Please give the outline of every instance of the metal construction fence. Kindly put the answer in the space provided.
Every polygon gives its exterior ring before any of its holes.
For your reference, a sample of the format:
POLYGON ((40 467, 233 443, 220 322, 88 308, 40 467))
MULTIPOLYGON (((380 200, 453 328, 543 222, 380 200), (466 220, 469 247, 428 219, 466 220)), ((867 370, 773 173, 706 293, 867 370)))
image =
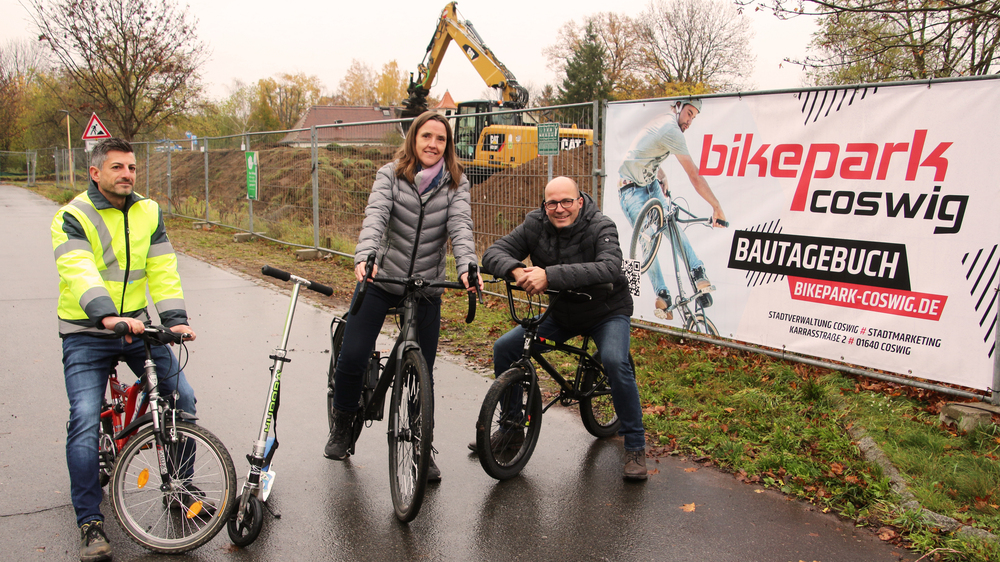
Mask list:
MULTIPOLYGON (((340 253, 351 253, 360 230, 368 197, 378 169, 392 160, 403 139, 403 129, 407 120, 394 120, 326 125, 309 128, 190 140, 133 143, 138 166, 136 191, 159 202, 165 213, 225 226, 291 245, 340 253), (257 200, 247 198, 247 151, 257 152, 257 200), (342 129, 336 138, 360 139, 347 142, 324 142, 324 130, 342 129)), ((549 174, 571 176, 599 202, 599 133, 594 131, 592 144, 584 144, 553 156, 537 156, 517 166, 505 167, 486 177, 478 175, 472 188, 473 214, 477 244, 480 252, 523 220, 524 214, 540 205, 549 174)), ((555 117, 571 122, 576 129, 593 129, 600 105, 595 103, 501 112, 518 115, 525 122, 546 122, 555 117)), ((64 171, 60 185, 69 188, 64 171)), ((536 145, 526 149, 537 154, 536 145)))
POLYGON ((4 151, 0 151, 0 182, 23 182, 28 186, 34 186, 36 181, 36 174, 38 151, 26 151, 22 152, 4 151))

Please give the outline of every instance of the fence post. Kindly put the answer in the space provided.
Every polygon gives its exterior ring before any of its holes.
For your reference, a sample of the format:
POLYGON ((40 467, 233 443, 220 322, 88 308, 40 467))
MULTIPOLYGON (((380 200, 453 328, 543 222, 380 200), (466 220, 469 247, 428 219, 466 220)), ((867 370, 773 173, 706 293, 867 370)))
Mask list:
MULTIPOLYGON (((248 221, 249 231, 252 236, 254 232, 253 217, 253 199, 249 198, 249 194, 247 194, 248 206, 248 221)), ((244 151, 251 151, 250 143, 250 139, 248 135, 244 135, 244 151)), ((259 161, 258 163, 258 175, 259 173, 259 161)))
POLYGON ((59 152, 60 152, 58 148, 56 148, 53 153, 55 172, 55 179, 56 187, 59 188, 60 186, 60 172, 59 167, 60 169, 59 163, 60 165, 59 152))
POLYGON ((171 161, 173 140, 168 142, 167 149, 167 191, 166 195, 167 203, 167 213, 168 215, 172 214, 171 209, 172 184, 171 177, 171 161))
POLYGON ((592 163, 592 187, 591 192, 598 203, 598 208, 603 210, 603 198, 601 193, 599 192, 601 175, 603 171, 600 166, 601 142, 603 136, 600 125, 601 124, 600 115, 601 100, 594 100, 593 105, 592 138, 593 138, 592 163))
POLYGON ((204 166, 205 188, 205 221, 210 222, 209 213, 209 155, 208 138, 202 140, 202 149, 204 152, 204 166))
POLYGON ((312 183, 313 215, 314 245, 314 249, 319 250, 319 201, 318 178, 318 134, 315 124, 310 127, 311 141, 311 156, 312 170, 311 179, 312 183))
POLYGON ((150 143, 145 143, 146 153, 146 163, 145 167, 146 185, 146 198, 148 199, 150 196, 150 183, 149 178, 150 156, 150 143))
POLYGON ((27 185, 32 188, 35 184, 35 177, 37 162, 37 151, 29 151, 27 154, 27 185))

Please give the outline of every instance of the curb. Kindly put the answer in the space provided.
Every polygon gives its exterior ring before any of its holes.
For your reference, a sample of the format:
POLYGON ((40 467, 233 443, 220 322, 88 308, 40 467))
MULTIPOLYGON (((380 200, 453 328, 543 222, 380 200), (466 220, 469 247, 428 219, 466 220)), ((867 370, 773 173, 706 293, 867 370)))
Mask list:
POLYGON ((996 543, 1000 541, 996 535, 978 528, 965 525, 957 520, 922 508, 914 495, 909 490, 903 477, 874 440, 868 436, 865 430, 856 426, 848 427, 848 433, 857 443, 864 459, 880 466, 885 474, 890 480, 892 489, 902 497, 903 501, 900 505, 905 509, 919 512, 924 522, 949 533, 954 533, 960 536, 980 539, 996 543))

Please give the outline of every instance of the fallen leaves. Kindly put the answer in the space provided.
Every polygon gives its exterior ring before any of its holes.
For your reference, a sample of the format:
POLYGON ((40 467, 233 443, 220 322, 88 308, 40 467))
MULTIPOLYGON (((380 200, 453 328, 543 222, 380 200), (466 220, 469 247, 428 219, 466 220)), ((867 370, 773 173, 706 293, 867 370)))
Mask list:
POLYGON ((696 504, 695 503, 691 503, 689 504, 685 504, 680 507, 681 510, 685 512, 694 512, 696 508, 696 504))

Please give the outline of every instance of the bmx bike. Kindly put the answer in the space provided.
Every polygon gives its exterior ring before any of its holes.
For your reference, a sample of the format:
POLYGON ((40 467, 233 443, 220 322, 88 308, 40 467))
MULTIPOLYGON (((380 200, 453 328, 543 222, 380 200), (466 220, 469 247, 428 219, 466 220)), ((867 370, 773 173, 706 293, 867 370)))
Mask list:
MULTIPOLYGON (((681 324, 685 330, 719 336, 719 331, 705 312, 706 305, 711 306, 712 292, 716 290, 714 285, 698 289, 688 257, 682 248, 682 227, 698 224, 711 227, 713 218, 699 218, 681 205, 682 199, 675 199, 666 193, 667 203, 666 208, 658 198, 650 198, 643 206, 636 219, 630 244, 629 259, 639 261, 640 273, 645 273, 652 264, 665 237, 671 247, 672 260, 677 283, 677 293, 667 310, 680 314, 681 324)), ((728 227, 728 221, 714 221, 719 226, 728 227)))
MULTIPOLYGON (((476 443, 479 460, 486 473, 499 480, 506 480, 518 474, 528 462, 538 441, 543 413, 557 402, 565 406, 578 403, 581 419, 587 431, 599 439, 616 435, 621 424, 613 405, 610 384, 598 351, 590 354, 591 337, 585 336, 579 346, 556 342, 539 336, 538 328, 551 312, 554 304, 563 298, 586 306, 591 296, 584 292, 568 290, 546 292, 550 297, 548 309, 539 314, 542 303, 528 300, 528 311, 522 318, 517 314, 515 292, 524 290, 505 279, 496 279, 488 282, 505 282, 511 318, 524 329, 524 344, 522 357, 496 379, 488 391, 482 405, 476 426, 476 443), (567 380, 544 355, 552 351, 562 352, 576 359, 574 378, 567 380), (560 386, 558 392, 547 404, 543 404, 537 373, 532 359, 560 386)), ((630 353, 629 360, 634 371, 634 362, 630 353)))

